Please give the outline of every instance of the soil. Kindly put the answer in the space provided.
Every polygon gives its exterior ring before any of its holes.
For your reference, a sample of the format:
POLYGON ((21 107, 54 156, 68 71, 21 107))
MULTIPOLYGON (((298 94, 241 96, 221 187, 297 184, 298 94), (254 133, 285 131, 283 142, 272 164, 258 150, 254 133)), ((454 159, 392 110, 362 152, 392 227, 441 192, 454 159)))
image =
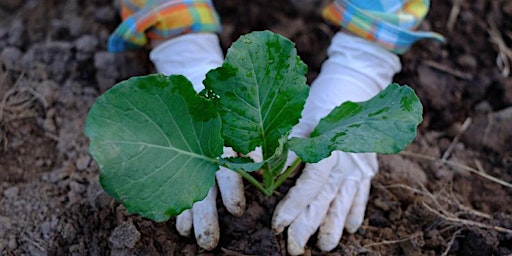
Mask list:
MULTIPOLYGON (((218 248, 211 252, 204 251, 196 246, 194 239, 180 237, 174 229, 174 218, 164 223, 157 223, 129 214, 102 190, 98 182, 99 169, 87 152, 88 142, 83 133, 84 121, 89 107, 102 92, 118 82, 132 76, 154 72, 145 49, 116 54, 106 52, 106 39, 120 21, 115 0, 44 0, 5 0, 0 3, 0 180, 0 255, 286 255, 285 235, 274 235, 269 227, 274 206, 294 181, 290 179, 274 197, 266 198, 251 187, 247 187, 248 209, 240 219, 229 215, 219 201, 219 213, 222 236, 218 248)), ((486 0, 454 1, 433 1, 430 13, 420 29, 437 31, 446 36, 446 44, 423 41, 414 45, 409 52, 402 56, 403 70, 394 80, 414 87, 424 105, 424 119, 417 138, 403 154, 380 156, 380 171, 374 179, 364 225, 354 234, 344 234, 339 246, 330 253, 322 253, 315 246, 315 238, 310 239, 305 255, 512 255, 512 188, 507 186, 512 180, 512 78, 509 74, 512 52, 507 46, 512 47, 512 1, 486 0)), ((244 3, 232 0, 214 1, 223 19, 221 39, 224 49, 241 35, 254 30, 269 29, 282 34, 296 42, 299 54, 309 66, 308 80, 313 80, 326 56, 325 50, 336 29, 322 22, 315 7, 297 9, 287 1, 257 0, 244 3)))

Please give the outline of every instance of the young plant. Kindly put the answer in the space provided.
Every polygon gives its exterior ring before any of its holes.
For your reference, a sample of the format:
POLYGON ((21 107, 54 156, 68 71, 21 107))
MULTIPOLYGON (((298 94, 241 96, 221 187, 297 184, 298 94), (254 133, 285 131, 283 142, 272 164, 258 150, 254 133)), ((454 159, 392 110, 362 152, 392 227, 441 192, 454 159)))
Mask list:
POLYGON ((288 138, 292 127, 298 123, 309 91, 305 76, 307 68, 297 55, 293 43, 285 38, 268 31, 250 33, 237 40, 228 51, 223 66, 209 71, 204 81, 205 89, 197 94, 187 78, 178 75, 166 76, 158 74, 131 78, 116 85, 99 97, 91 108, 86 122, 85 133, 90 139, 90 152, 101 168, 100 181, 104 189, 117 200, 124 204, 128 211, 158 221, 164 221, 191 207, 193 203, 203 199, 215 181, 215 173, 222 165, 240 174, 268 197, 288 177, 293 169, 302 161, 313 163, 327 157, 335 150, 354 152, 397 153, 406 147, 416 135, 416 127, 422 120, 422 105, 412 89, 406 86, 392 85, 368 101, 359 103, 347 102, 336 108, 320 122, 309 138, 288 138), (238 153, 247 154, 260 146, 264 161, 255 163, 247 157, 221 158, 224 146, 231 147, 238 153), (283 171, 288 150, 294 151, 299 157, 287 170, 283 171), (261 182, 250 173, 258 170, 263 174, 261 182))

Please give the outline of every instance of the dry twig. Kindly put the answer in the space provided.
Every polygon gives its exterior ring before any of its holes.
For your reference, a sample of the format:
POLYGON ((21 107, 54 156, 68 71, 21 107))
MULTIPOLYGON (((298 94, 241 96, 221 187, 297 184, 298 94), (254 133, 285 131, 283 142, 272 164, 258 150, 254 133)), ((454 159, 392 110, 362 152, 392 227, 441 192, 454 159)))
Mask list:
POLYGON ((492 225, 487 224, 471 220, 450 216, 447 215, 434 209, 427 204, 423 202, 422 204, 427 210, 441 218, 446 221, 456 224, 474 227, 485 229, 499 231, 497 232, 512 234, 512 230, 498 226, 492 225))
POLYGON ((442 64, 431 60, 426 60, 422 62, 422 63, 428 66, 452 75, 459 78, 467 80, 469 80, 473 79, 473 75, 470 73, 463 72, 459 70, 457 70, 442 64))
POLYGON ((394 240, 387 240, 380 242, 370 243, 363 246, 365 248, 373 247, 383 245, 388 245, 395 244, 407 241, 417 237, 421 235, 423 233, 421 232, 417 232, 415 233, 410 235, 402 239, 394 240))
POLYGON ((441 256, 447 256, 449 253, 454 243, 456 238, 458 237, 460 233, 463 229, 461 228, 454 232, 450 240, 447 245, 446 249, 445 250, 441 256))
POLYGON ((450 166, 471 172, 491 181, 499 184, 509 188, 512 188, 512 184, 502 180, 471 167, 451 161, 447 160, 438 159, 431 156, 416 153, 407 151, 403 151, 398 154, 405 156, 417 158, 431 161, 435 162, 439 162, 450 166))
POLYGON ((496 60, 496 64, 501 73, 504 77, 508 77, 510 73, 510 63, 512 60, 512 51, 506 44, 503 38, 501 33, 497 27, 494 21, 489 16, 488 20, 489 28, 488 32, 490 35, 490 41, 496 45, 498 49, 498 54, 496 60))
POLYGON ((461 127, 461 128, 458 133, 454 138, 444 153, 441 159, 442 161, 446 161, 449 157, 455 147, 460 139, 460 137, 467 129, 471 123, 471 119, 469 116, 464 122, 461 127))
POLYGON ((460 13, 461 5, 462 0, 453 0, 453 3, 452 8, 450 12, 449 18, 446 25, 448 30, 449 31, 451 32, 452 31, 459 14, 460 13))

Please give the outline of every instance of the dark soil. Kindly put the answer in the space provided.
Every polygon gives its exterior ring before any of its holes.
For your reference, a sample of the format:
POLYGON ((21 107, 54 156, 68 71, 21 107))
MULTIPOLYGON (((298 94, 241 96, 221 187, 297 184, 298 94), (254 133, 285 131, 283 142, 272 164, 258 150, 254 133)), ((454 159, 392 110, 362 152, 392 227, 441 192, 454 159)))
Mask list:
MULTIPOLYGON (((251 187, 247 186, 248 210, 241 218, 231 217, 219 202, 222 236, 218 248, 212 252, 201 251, 192 239, 180 237, 174 229, 174 218, 165 223, 157 223, 127 214, 124 208, 105 194, 98 183, 98 168, 87 152, 88 142, 83 133, 83 126, 88 109, 100 93, 127 77, 154 72, 145 49, 117 54, 106 52, 106 38, 119 22, 115 1, 1 0, 0 8, 0 255, 216 255, 285 255, 285 235, 274 235, 269 227, 274 205, 292 184, 292 179, 273 198, 266 198, 251 187)), ((332 252, 323 254, 314 246, 315 238, 309 241, 307 255, 512 255, 512 189, 483 177, 488 174, 503 182, 512 183, 512 78, 508 73, 512 43, 512 1, 486 0, 454 1, 433 1, 430 14, 420 28, 439 32, 446 36, 447 43, 420 42, 402 57, 403 71, 396 76, 396 81, 414 87, 424 104, 425 113, 418 137, 407 150, 407 155, 380 156, 381 169, 374 181, 364 224, 356 234, 343 236, 340 246, 332 252), (449 18, 458 2, 461 10, 450 25, 449 18), (470 118, 472 122, 463 130, 463 123, 470 118), (448 160, 450 164, 442 164, 440 159, 448 160), (468 171, 467 166, 479 171, 468 171)), ((308 77, 311 81, 317 74, 328 44, 336 30, 321 21, 317 11, 299 11, 286 1, 219 1, 216 5, 223 19, 222 45, 225 49, 242 34, 255 30, 271 29, 295 40, 300 55, 310 68, 308 77)))

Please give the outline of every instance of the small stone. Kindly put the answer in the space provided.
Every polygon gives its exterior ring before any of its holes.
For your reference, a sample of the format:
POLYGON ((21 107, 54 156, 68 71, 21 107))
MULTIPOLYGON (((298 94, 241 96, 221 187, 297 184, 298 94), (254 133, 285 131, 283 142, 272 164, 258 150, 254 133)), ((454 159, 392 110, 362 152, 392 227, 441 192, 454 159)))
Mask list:
POLYGON ((119 73, 116 68, 116 59, 114 54, 109 52, 103 51, 105 52, 96 52, 94 56, 94 65, 96 69, 96 78, 98 87, 101 92, 105 91, 110 88, 115 84, 116 80, 119 76, 119 73))
POLYGON ((76 59, 79 61, 84 61, 89 59, 92 58, 93 54, 96 49, 98 42, 97 38, 91 35, 84 35, 74 41, 74 45, 77 51, 76 54, 76 59))
POLYGON ((115 22, 116 15, 116 11, 109 5, 105 5, 105 6, 98 8, 95 13, 95 18, 97 22, 108 24, 106 23, 111 23, 115 22))
POLYGON ((84 192, 85 192, 85 188, 84 185, 81 184, 75 181, 71 181, 69 184, 71 191, 75 193, 80 194, 84 192))
POLYGON ((19 188, 16 186, 14 186, 9 188, 4 191, 4 196, 9 199, 13 199, 14 197, 18 196, 19 192, 19 188))
POLYGON ((7 48, 3 49, 0 55, 0 59, 2 59, 4 64, 11 70, 19 70, 21 66, 20 60, 21 60, 23 54, 18 48, 14 47, 5 47, 7 48))
POLYGON ((16 238, 15 236, 11 236, 8 242, 8 248, 12 250, 13 250, 17 249, 18 245, 17 240, 16 242, 16 238))
POLYGON ((58 96, 58 92, 59 86, 55 81, 49 80, 44 80, 36 85, 35 90, 44 97, 48 106, 51 106, 56 100, 58 96))
POLYGON ((10 218, 4 216, 0 216, 0 238, 4 236, 7 232, 12 227, 11 220, 10 218))
POLYGON ((25 34, 26 29, 22 21, 20 20, 14 20, 9 28, 8 33, 9 37, 8 38, 8 44, 15 47, 20 48, 24 46, 26 37, 25 34))
POLYGON ((133 248, 140 239, 140 233, 132 223, 125 222, 115 228, 110 237, 109 240, 112 245, 112 248, 116 249, 127 248, 133 248))
POLYGON ((460 56, 457 58, 457 63, 461 66, 468 69, 475 69, 477 66, 478 65, 477 61, 474 56, 469 55, 465 54, 460 56))
POLYGON ((487 114, 492 112, 493 110, 491 104, 487 101, 483 101, 476 104, 474 108, 475 112, 477 112, 481 114, 487 114))
POLYGON ((47 238, 48 240, 49 236, 51 229, 51 223, 49 221, 45 221, 47 222, 42 223, 40 227, 40 231, 42 235, 46 240, 47 238))
POLYGON ((76 161, 76 163, 75 163, 78 170, 82 171, 86 169, 88 167, 91 160, 91 157, 88 155, 81 155, 76 161))

